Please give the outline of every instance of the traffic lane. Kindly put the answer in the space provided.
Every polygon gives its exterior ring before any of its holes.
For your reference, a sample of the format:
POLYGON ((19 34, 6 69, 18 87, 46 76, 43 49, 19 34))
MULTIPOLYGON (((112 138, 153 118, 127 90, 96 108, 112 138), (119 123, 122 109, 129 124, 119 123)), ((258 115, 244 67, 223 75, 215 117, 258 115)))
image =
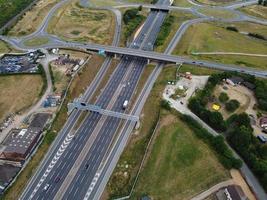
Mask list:
POLYGON ((105 130, 100 134, 99 134, 93 145, 92 149, 91 150, 87 155, 88 159, 83 161, 78 173, 75 176, 69 189, 68 188, 69 193, 64 195, 63 199, 81 199, 84 197, 83 191, 87 192, 86 191, 89 186, 90 185, 83 185, 89 180, 90 184, 93 179, 96 173, 104 155, 106 154, 105 150, 109 147, 111 139, 112 139, 113 135, 108 133, 108 132, 113 130, 111 129, 115 129, 120 120, 120 119, 112 117, 108 117, 106 121, 107 123, 103 126, 102 130, 105 130), (76 193, 78 191, 80 198, 76 197, 76 193), (84 173, 85 171, 86 169, 86 173, 84 173))
MULTIPOLYGON (((68 172, 70 167, 72 166, 71 164, 75 159, 76 158, 78 153, 80 152, 86 138, 90 137, 90 135, 85 133, 89 133, 92 132, 88 129, 91 129, 96 125, 97 121, 97 119, 101 117, 100 116, 96 114, 94 114, 90 115, 93 120, 90 120, 88 125, 87 127, 85 122, 84 126, 81 131, 80 135, 76 135, 78 136, 74 141, 78 140, 77 143, 72 141, 68 147, 61 156, 58 161, 57 164, 51 171, 43 183, 43 187, 47 184, 55 186, 52 188, 56 189, 59 184, 53 184, 57 177, 63 178, 60 180, 62 181, 65 177, 66 173, 68 172), (83 144, 81 145, 76 145, 78 144, 83 144)), ((40 188, 38 192, 42 193, 42 188, 40 188)), ((52 194, 50 190, 48 194, 49 194, 48 199, 51 194, 52 194)), ((41 194, 42 198, 43 194, 41 194)), ((38 196, 38 194, 35 195, 38 196)))
MULTIPOLYGON (((41 168, 37 170, 39 171, 36 177, 35 175, 34 178, 30 183, 32 188, 35 185, 37 185, 47 168, 48 166, 51 162, 55 154, 60 147, 63 142, 67 136, 68 132, 68 128, 70 128, 70 126, 64 126, 65 130, 63 128, 63 130, 60 134, 59 132, 59 137, 57 137, 53 144, 56 144, 54 145, 53 145, 51 150, 50 150, 49 154, 46 154, 50 157, 46 158, 45 159, 44 164, 40 165, 41 167, 41 168), (57 141, 58 140, 60 141, 57 141)), ((26 199, 29 199, 32 192, 30 188, 28 188, 28 189, 23 195, 22 200, 25 196, 26 199)), ((70 116, 69 120, 75 120, 80 111, 76 112, 76 111, 70 116), (77 114, 74 114, 75 113, 77 114)))
MULTIPOLYGON (((87 140, 85 137, 85 142, 87 140)), ((84 146, 84 144, 80 145, 83 146, 84 146)), ((57 175, 58 177, 58 174, 54 174, 57 175)), ((66 153, 69 154, 69 152, 66 153)), ((60 167, 60 169, 61 169, 61 168, 60 167)), ((50 194, 51 196, 51 193, 50 194)))
MULTIPOLYGON (((96 141, 96 146, 102 146, 102 148, 98 150, 101 152, 93 152, 88 154, 93 155, 97 154, 98 155, 98 159, 101 158, 98 163, 94 163, 94 167, 96 165, 100 165, 101 162, 109 147, 108 143, 111 143, 112 139, 114 136, 119 125, 119 121, 115 123, 111 121, 107 121, 103 126, 103 130, 100 134, 99 132, 99 137, 96 141), (102 145, 103 142, 106 145, 102 145)), ((83 173, 83 167, 81 167, 79 171, 80 172, 76 174, 74 181, 73 179, 72 185, 76 185, 76 187, 72 186, 70 190, 70 194, 76 193, 76 191, 79 191, 79 194, 85 194, 87 190, 95 175, 96 171, 90 170, 90 173, 86 174, 82 177, 82 180, 79 181, 78 178, 81 177, 81 173, 83 173), (82 183, 83 179, 86 181, 82 183)), ((129 86, 125 88, 129 88, 122 91, 122 93, 126 93, 126 94, 120 94, 120 96, 127 96, 128 93, 128 97, 129 97, 133 94, 136 84, 134 81, 137 82, 138 80, 137 76, 139 78, 144 68, 144 61, 140 61, 135 64, 139 67, 139 70, 134 70, 132 71, 136 74, 132 74, 130 81, 134 83, 129 86)), ((124 99, 122 99, 117 102, 120 102, 113 106, 115 107, 112 109, 119 112, 123 112, 122 106, 124 99)), ((88 164, 88 161, 84 161, 83 166, 87 166, 85 165, 88 164)), ((68 197, 70 199, 74 198, 75 195, 73 196, 68 197)), ((66 194, 64 198, 67 198, 66 194)), ((90 161, 90 156, 89 159, 90 161)))

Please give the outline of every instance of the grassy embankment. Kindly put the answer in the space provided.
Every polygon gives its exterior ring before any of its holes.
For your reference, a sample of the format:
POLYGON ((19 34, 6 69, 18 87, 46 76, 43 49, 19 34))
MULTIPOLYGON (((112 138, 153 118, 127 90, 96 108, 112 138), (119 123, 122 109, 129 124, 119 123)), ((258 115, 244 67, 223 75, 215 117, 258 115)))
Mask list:
POLYGON ((71 85, 66 98, 61 109, 57 114, 52 126, 46 135, 43 141, 35 155, 32 158, 28 164, 19 176, 17 180, 6 193, 3 197, 3 199, 12 200, 18 199, 19 196, 23 190, 29 180, 35 172, 37 167, 42 159, 45 155, 49 147, 60 130, 64 124, 67 118, 67 103, 77 97, 82 93, 83 93, 86 88, 94 78, 99 69, 103 62, 103 58, 95 55, 92 56, 92 57, 79 74, 75 78, 71 85))
POLYGON ((232 24, 240 31, 238 32, 230 31, 225 28, 231 24, 229 24, 199 23, 201 24, 192 25, 187 31, 180 42, 175 49, 174 54, 177 55, 189 56, 193 58, 198 59, 209 60, 227 64, 233 64, 250 67, 262 69, 267 69, 267 57, 238 56, 234 55, 192 55, 193 52, 230 52, 243 53, 262 54, 267 51, 267 41, 254 38, 246 36, 240 32, 247 32, 252 31, 255 33, 266 36, 267 32, 267 28, 264 26, 255 24, 247 23, 236 23, 232 24))
POLYGON ((132 41, 135 35, 137 34, 136 31, 138 32, 138 31, 141 27, 142 24, 145 20, 148 14, 148 13, 146 9, 141 9, 143 10, 139 11, 138 8, 133 8, 131 9, 121 9, 122 17, 123 15, 122 26, 122 32, 120 40, 120 46, 126 46, 127 42, 128 41, 132 41))
POLYGON ((15 49, 11 47, 5 42, 1 40, 0 41, 0 55, 3 54, 12 52, 16 52, 19 53, 20 51, 15 49))
POLYGON ((7 23, 11 18, 15 16, 28 6, 33 0, 1 0, 0 3, 0 14, 1 12, 0 19, 0 27, 1 27, 7 23))
POLYGON ((43 37, 39 36, 41 37, 35 37, 25 41, 24 44, 25 45, 31 47, 43 45, 48 43, 49 42, 49 38, 47 37, 43 37))
POLYGON ((37 29, 41 24, 48 13, 51 9, 59 0, 40 0, 42 1, 38 1, 36 5, 30 10, 23 15, 22 19, 19 20, 16 24, 8 33, 8 35, 13 36, 23 36, 32 33, 37 30, 37 29))
POLYGON ((222 166, 209 146, 195 136, 193 130, 189 127, 175 115, 168 112, 161 111, 160 124, 152 143, 153 145, 150 150, 150 154, 146 161, 145 165, 141 172, 136 188, 131 199, 137 199, 146 194, 155 199, 188 199, 209 188, 216 184, 229 178, 229 172, 222 166))
POLYGON ((266 7, 259 5, 253 5, 245 7, 244 7, 240 9, 239 10, 253 16, 261 18, 267 19, 267 7, 266 7))
POLYGON ((187 20, 193 19, 194 17, 191 13, 187 12, 171 12, 167 17, 164 22, 157 38, 155 45, 155 50, 159 52, 164 52, 164 50, 165 50, 177 31, 182 23, 183 22, 187 20))
POLYGON ((238 1, 236 0, 195 0, 195 1, 200 3, 203 4, 214 6, 218 5, 222 5, 232 3, 238 1))
POLYGON ((89 42, 101 44, 111 44, 113 39, 112 35, 114 34, 115 24, 115 17, 111 11, 103 10, 96 10, 79 7, 78 3, 73 2, 73 3, 66 5, 59 9, 55 16, 51 20, 48 27, 48 32, 56 35, 65 40, 71 41, 84 42, 89 42))
POLYGON ((20 112, 26 109, 32 105, 38 100, 44 84, 41 75, 30 75, 26 74, 28 75, 10 75, 0 76, 0 97, 1 95, 0 102, 0 121, 2 121, 8 114, 13 113, 20 112))
MULTIPOLYGON (((163 70, 155 84, 147 100, 141 115, 141 125, 140 129, 133 134, 118 163, 113 174, 110 179, 104 195, 107 198, 111 198, 123 196, 128 194, 132 185, 143 156, 146 147, 153 130, 157 122, 160 109, 160 103, 161 97, 163 90, 167 83, 167 80, 171 80, 175 77, 176 67, 167 67, 163 69, 163 70), (128 172, 125 177, 124 172, 128 172), (125 168, 127 164, 128 168, 125 168)), ((185 66, 180 69, 187 71, 193 68, 190 66, 185 66)), ((195 70, 200 74, 205 74, 205 71, 201 71, 204 69, 195 70)), ((211 73, 211 70, 206 72, 211 73)))

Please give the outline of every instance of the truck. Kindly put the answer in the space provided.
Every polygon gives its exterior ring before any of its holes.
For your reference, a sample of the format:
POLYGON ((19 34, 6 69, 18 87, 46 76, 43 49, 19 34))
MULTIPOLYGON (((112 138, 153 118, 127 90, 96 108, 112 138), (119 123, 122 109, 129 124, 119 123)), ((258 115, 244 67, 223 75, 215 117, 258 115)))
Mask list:
POLYGON ((128 105, 128 100, 125 100, 123 104, 123 109, 126 109, 128 105))

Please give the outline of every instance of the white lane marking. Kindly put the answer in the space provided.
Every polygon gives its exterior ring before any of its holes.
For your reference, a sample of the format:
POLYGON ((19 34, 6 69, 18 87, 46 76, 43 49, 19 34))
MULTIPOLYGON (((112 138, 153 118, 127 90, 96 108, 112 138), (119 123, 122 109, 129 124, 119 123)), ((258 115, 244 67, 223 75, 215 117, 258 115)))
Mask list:
MULTIPOLYGON (((51 162, 47 168, 45 172, 38 183, 31 195, 29 199, 33 199, 34 196, 44 181, 55 165, 59 159, 60 157, 66 149, 70 143, 74 136, 75 135, 72 135, 68 134, 66 138, 64 140, 62 144, 58 150, 56 154, 53 158, 51 162)), ((63 167, 64 167, 66 163, 65 162, 63 167)))

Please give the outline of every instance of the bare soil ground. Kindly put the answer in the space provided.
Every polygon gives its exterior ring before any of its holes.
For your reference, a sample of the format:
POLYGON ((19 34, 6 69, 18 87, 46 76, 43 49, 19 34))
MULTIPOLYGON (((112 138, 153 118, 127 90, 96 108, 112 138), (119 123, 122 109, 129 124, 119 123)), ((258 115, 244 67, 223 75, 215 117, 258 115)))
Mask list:
POLYGON ((37 101, 39 96, 42 89, 43 84, 42 77, 39 75, 12 75, 8 76, 1 76, 0 79, 0 122, 4 119, 6 115, 17 112, 22 111, 22 110, 27 108, 37 101))
POLYGON ((242 176, 238 170, 233 169, 229 171, 231 172, 230 173, 234 181, 237 185, 240 185, 246 196, 251 200, 256 200, 255 196, 251 191, 249 187, 242 176))
MULTIPOLYGON (((234 113, 240 113, 244 112, 248 109, 251 102, 251 99, 254 98, 253 93, 251 96, 251 91, 245 87, 243 86, 237 85, 239 86, 233 86, 224 84, 222 85, 217 85, 214 91, 214 94, 217 100, 221 92, 226 92, 229 97, 229 99, 237 99, 235 100, 239 101, 240 105, 239 107, 234 113), (228 88, 227 90, 223 89, 223 86, 225 86, 228 88)), ((232 113, 227 112, 225 109, 224 105, 218 101, 218 102, 221 106, 221 109, 218 111, 221 112, 225 120, 226 119, 227 119, 232 113)), ((211 110, 212 103, 211 103, 208 105, 211 110)), ((255 101, 256 100, 252 101, 255 102, 255 101)))

